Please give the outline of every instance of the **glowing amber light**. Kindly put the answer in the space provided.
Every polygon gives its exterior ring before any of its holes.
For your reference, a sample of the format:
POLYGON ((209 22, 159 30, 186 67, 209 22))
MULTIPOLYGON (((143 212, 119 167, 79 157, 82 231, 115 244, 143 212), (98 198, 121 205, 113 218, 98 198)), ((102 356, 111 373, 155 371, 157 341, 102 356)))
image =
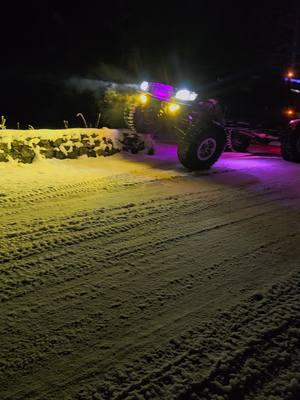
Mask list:
POLYGON ((294 76, 294 72, 292 71, 288 71, 287 76, 289 78, 293 78, 294 76))
POLYGON ((287 109, 285 111, 286 116, 291 117, 293 117, 295 114, 295 110, 291 108, 287 109))
POLYGON ((172 103, 168 106, 169 111, 173 113, 179 110, 180 106, 178 104, 172 103))
POLYGON ((140 95, 140 100, 142 104, 146 104, 148 100, 148 99, 147 95, 143 94, 140 95))

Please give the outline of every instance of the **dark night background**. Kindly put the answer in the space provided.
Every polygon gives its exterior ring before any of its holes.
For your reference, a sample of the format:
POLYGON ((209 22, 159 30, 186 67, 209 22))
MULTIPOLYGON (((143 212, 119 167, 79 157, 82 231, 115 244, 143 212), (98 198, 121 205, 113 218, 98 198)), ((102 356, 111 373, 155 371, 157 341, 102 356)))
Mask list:
POLYGON ((41 0, 35 2, 9 3, 1 8, 1 57, 0 70, 1 88, 0 115, 6 115, 8 127, 15 127, 18 120, 23 128, 30 124, 36 127, 63 127, 63 119, 72 121, 77 112, 84 112, 91 120, 96 119, 98 107, 93 94, 89 91, 79 92, 65 84, 71 77, 85 78, 123 83, 134 83, 146 79, 186 85, 209 95, 222 97, 226 91, 239 87, 244 78, 261 71, 279 75, 290 65, 293 48, 296 7, 296 2, 276 2, 184 1, 150 1, 146 2, 126 1, 64 3, 56 1, 41 0))

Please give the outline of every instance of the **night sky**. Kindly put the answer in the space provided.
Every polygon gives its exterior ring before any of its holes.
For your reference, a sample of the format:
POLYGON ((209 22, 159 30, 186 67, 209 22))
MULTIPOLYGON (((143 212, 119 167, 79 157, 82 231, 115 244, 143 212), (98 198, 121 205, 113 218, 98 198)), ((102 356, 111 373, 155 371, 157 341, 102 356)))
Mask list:
MULTIPOLYGON (((56 111, 63 106, 62 82, 73 76, 114 81, 125 83, 149 79, 178 84, 184 83, 198 87, 204 84, 212 84, 225 77, 239 76, 259 69, 280 70, 290 63, 293 35, 295 3, 283 2, 276 4, 272 2, 190 1, 146 1, 75 2, 66 4, 60 1, 39 0, 5 4, 1 11, 1 89, 0 114, 5 113, 10 120, 32 118, 35 123, 44 122, 49 124, 57 111, 57 118, 61 118, 64 110, 56 111)), ((80 104, 69 104, 65 111, 71 112, 71 108, 80 104)))

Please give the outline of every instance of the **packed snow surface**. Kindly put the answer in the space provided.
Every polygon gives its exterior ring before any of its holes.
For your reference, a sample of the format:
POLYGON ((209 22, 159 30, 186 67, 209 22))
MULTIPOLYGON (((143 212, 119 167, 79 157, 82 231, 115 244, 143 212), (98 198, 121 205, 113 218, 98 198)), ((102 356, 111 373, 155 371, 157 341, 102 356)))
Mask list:
POLYGON ((208 172, 189 173, 177 162, 175 145, 157 145, 155 156, 120 154, 106 158, 70 160, 39 160, 30 165, 10 163, 0 165, 0 272, 0 400, 191 399, 295 400, 300 398, 300 166, 282 161, 279 156, 227 154, 208 172))

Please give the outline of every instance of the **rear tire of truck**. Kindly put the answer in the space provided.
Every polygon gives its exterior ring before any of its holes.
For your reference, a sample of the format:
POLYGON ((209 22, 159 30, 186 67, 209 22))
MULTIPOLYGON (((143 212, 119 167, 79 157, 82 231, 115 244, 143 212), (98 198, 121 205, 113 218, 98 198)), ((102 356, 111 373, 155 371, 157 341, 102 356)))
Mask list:
POLYGON ((191 170, 207 170, 218 160, 224 150, 226 141, 226 136, 224 130, 221 126, 216 125, 212 122, 203 122, 201 121, 195 124, 192 124, 187 128, 185 132, 179 130, 178 144, 178 148, 177 152, 179 161, 181 162, 183 166, 191 170))
POLYGON ((232 152, 247 152, 248 149, 251 143, 251 138, 238 132, 232 132, 230 135, 230 146, 228 146, 232 152))
POLYGON ((295 129, 291 129, 282 136, 281 141, 281 150, 282 158, 287 161, 298 163, 300 163, 300 126, 297 126, 295 129))

